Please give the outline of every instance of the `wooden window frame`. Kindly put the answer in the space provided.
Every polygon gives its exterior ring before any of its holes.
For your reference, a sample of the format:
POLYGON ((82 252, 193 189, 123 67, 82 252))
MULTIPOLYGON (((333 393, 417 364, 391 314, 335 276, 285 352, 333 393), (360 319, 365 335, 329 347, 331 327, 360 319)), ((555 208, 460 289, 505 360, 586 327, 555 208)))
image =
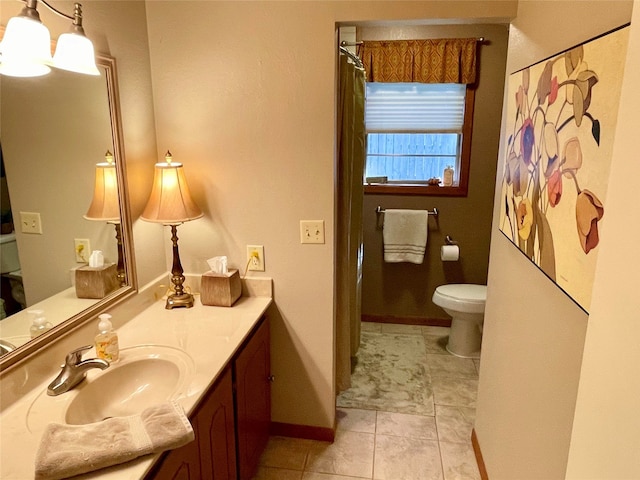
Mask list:
POLYGON ((468 195, 469 177, 471 150, 471 140, 473 128, 473 115, 475 99, 475 85, 468 84, 466 87, 465 100, 465 109, 462 134, 462 141, 460 159, 459 184, 455 186, 439 186, 408 184, 386 184, 364 185, 364 194, 370 194, 414 195, 433 196, 450 196, 463 197, 468 195))

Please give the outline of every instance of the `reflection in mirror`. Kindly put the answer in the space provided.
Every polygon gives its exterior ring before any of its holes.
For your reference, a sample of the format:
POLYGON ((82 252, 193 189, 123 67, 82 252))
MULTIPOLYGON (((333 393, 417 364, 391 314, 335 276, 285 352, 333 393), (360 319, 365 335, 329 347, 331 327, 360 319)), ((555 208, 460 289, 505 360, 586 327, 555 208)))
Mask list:
POLYGON ((5 368, 82 321, 92 317, 121 297, 135 291, 135 276, 132 269, 131 224, 128 214, 121 130, 114 58, 97 56, 101 76, 94 77, 54 69, 45 77, 21 78, 0 76, 0 107, 2 166, 2 298, 0 315, 0 339, 19 348, 0 359, 0 368, 5 368), (43 310, 46 321, 34 340, 31 333, 33 310, 43 310), (91 257, 92 250, 102 252, 91 257))

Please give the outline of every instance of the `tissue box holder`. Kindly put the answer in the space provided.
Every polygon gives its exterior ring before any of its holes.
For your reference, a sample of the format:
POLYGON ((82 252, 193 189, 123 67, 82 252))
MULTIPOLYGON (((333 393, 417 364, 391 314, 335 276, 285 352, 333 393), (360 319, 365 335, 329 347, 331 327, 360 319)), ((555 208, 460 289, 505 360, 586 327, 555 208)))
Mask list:
POLYGON ((106 264, 101 267, 94 267, 84 266, 80 267, 75 270, 75 282, 76 296, 79 298, 94 299, 101 299, 118 288, 117 269, 115 264, 106 264))
POLYGON ((210 271, 202 275, 201 282, 201 301, 203 305, 212 306, 221 306, 230 307, 240 296, 242 291, 241 282, 238 270, 229 270, 230 276, 215 273, 210 271))

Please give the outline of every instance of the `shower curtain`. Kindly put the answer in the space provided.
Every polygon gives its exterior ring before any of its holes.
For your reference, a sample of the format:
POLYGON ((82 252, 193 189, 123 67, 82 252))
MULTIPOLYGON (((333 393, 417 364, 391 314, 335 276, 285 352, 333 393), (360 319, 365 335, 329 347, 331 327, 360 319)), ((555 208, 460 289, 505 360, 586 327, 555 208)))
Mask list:
POLYGON ((337 167, 337 207, 336 230, 337 239, 336 260, 336 394, 350 387, 351 383, 351 366, 360 344, 361 300, 363 241, 362 225, 363 203, 363 182, 365 155, 364 104, 365 88, 365 72, 348 61, 346 55, 340 54, 337 143, 338 156, 337 167))

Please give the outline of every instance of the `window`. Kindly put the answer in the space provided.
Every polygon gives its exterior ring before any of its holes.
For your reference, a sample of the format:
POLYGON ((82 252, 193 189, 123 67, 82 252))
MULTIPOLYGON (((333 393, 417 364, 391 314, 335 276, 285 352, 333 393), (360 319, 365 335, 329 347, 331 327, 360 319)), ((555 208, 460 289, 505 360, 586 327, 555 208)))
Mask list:
POLYGON ((470 135, 473 111, 473 89, 464 84, 387 83, 367 82, 365 109, 365 122, 367 137, 367 152, 365 172, 365 192, 372 193, 454 195, 466 195, 468 184, 470 135), (454 167, 453 186, 430 186, 428 180, 434 178, 443 179, 445 167, 454 167))

